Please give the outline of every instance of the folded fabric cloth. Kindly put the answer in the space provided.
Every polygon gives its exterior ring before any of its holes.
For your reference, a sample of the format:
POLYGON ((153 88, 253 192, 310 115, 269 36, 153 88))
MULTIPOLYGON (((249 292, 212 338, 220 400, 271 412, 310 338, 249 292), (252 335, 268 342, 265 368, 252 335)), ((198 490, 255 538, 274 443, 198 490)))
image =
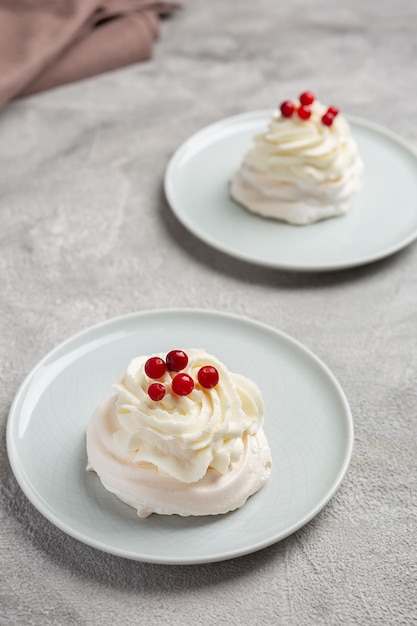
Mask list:
POLYGON ((147 0, 0 0, 0 106, 9 100, 137 62, 149 59, 152 55, 154 42, 159 33, 159 16, 167 15, 182 5, 175 2, 154 2, 147 0))

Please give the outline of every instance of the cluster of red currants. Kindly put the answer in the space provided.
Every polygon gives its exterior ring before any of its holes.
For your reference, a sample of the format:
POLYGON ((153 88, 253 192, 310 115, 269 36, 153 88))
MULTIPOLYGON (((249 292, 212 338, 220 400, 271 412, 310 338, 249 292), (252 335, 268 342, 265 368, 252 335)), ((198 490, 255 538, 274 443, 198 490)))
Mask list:
MULTIPOLYGON (((301 120, 308 120, 311 116, 312 112, 311 107, 315 100, 314 93, 307 91, 301 94, 299 98, 300 106, 297 107, 291 100, 287 100, 281 103, 280 108, 282 116, 288 118, 292 117, 295 112, 301 120)), ((321 118, 321 122, 326 126, 331 126, 335 117, 338 115, 339 111, 336 107, 330 106, 321 118)))
MULTIPOLYGON (((193 390, 195 385, 191 376, 186 373, 180 373, 188 365, 188 356, 183 350, 173 350, 167 353, 165 360, 159 357, 150 357, 146 362, 144 367, 146 375, 153 380, 161 379, 167 370, 171 372, 179 372, 172 379, 171 384, 171 388, 174 393, 180 396, 185 396, 190 394, 193 390)), ((198 381, 203 388, 210 389, 216 386, 219 380, 219 375, 217 369, 213 366, 207 365, 200 368, 197 375, 198 381)), ((163 399, 166 393, 166 389, 164 384, 160 382, 155 382, 150 384, 148 390, 148 394, 151 399, 155 401, 159 401, 163 399)))

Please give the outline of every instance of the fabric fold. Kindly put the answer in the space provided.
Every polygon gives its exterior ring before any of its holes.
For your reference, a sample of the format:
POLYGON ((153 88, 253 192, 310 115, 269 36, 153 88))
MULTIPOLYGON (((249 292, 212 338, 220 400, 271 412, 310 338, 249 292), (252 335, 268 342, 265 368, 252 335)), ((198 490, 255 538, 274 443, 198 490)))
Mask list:
POLYGON ((144 0, 0 0, 0 107, 11 99, 31 94, 60 85, 151 58, 155 41, 159 35, 159 17, 168 15, 182 6, 175 2, 154 2, 144 0))

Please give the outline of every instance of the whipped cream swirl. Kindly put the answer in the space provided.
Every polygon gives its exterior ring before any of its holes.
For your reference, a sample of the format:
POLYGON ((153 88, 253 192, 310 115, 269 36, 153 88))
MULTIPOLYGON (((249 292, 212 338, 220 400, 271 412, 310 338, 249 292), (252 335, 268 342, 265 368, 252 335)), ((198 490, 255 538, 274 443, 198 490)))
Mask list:
POLYGON ((337 115, 330 126, 323 125, 321 118, 328 108, 316 101, 311 107, 312 115, 308 120, 301 120, 297 115, 287 118, 276 112, 265 133, 254 136, 254 143, 245 156, 241 168, 232 179, 231 194, 233 198, 250 210, 266 217, 272 217, 296 224, 305 224, 346 212, 349 208, 353 194, 360 188, 363 165, 347 121, 341 114, 337 115))
MULTIPOLYGON (((196 381, 199 368, 205 365, 215 366, 219 373, 219 382, 212 390, 197 386, 188 396, 179 396, 169 391, 161 401, 152 401, 147 392, 151 380, 145 373, 144 367, 148 356, 135 357, 130 363, 125 374, 113 385, 117 393, 116 414, 120 427, 113 436, 120 449, 134 454, 131 460, 135 463, 152 463, 159 471, 184 483, 193 483, 204 477, 210 467, 221 474, 227 473, 230 465, 238 461, 243 452, 245 437, 256 434, 262 424, 264 408, 260 391, 254 382, 240 375, 229 372, 225 366, 214 357, 199 349, 188 349, 187 353, 189 361, 183 372, 188 374, 196 381)), ((160 380, 168 389, 172 378, 177 373, 167 371, 160 380)), ((156 355, 164 358, 163 354, 156 355)))

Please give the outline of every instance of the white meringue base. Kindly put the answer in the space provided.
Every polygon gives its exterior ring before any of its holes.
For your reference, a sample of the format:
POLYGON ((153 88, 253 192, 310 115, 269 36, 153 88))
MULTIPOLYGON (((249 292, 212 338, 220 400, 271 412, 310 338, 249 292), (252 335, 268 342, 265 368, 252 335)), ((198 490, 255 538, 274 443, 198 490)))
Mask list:
POLYGON ((290 184, 279 186, 264 187, 254 184, 245 177, 239 170, 232 178, 230 192, 232 198, 251 212, 267 218, 271 218, 295 225, 306 225, 332 217, 340 216, 346 214, 351 207, 353 195, 360 186, 359 179, 353 177, 346 189, 346 193, 336 200, 331 201, 325 198, 300 199, 294 200, 285 198, 285 194, 301 196, 301 194, 290 194, 290 190, 295 186, 290 184), (284 196, 280 198, 280 194, 284 196))
POLYGON ((210 469, 203 478, 193 483, 185 483, 160 472, 155 465, 148 463, 133 463, 135 452, 125 452, 119 448, 114 440, 113 435, 120 427, 115 410, 115 396, 111 396, 98 407, 91 418, 87 433, 88 470, 94 470, 98 475, 104 487, 124 502, 136 509, 139 517, 143 518, 155 513, 166 515, 197 516, 223 514, 243 506, 248 498, 264 485, 271 473, 271 453, 263 430, 259 429, 256 435, 247 435, 244 440, 244 450, 238 462, 232 464, 226 475, 210 469))

